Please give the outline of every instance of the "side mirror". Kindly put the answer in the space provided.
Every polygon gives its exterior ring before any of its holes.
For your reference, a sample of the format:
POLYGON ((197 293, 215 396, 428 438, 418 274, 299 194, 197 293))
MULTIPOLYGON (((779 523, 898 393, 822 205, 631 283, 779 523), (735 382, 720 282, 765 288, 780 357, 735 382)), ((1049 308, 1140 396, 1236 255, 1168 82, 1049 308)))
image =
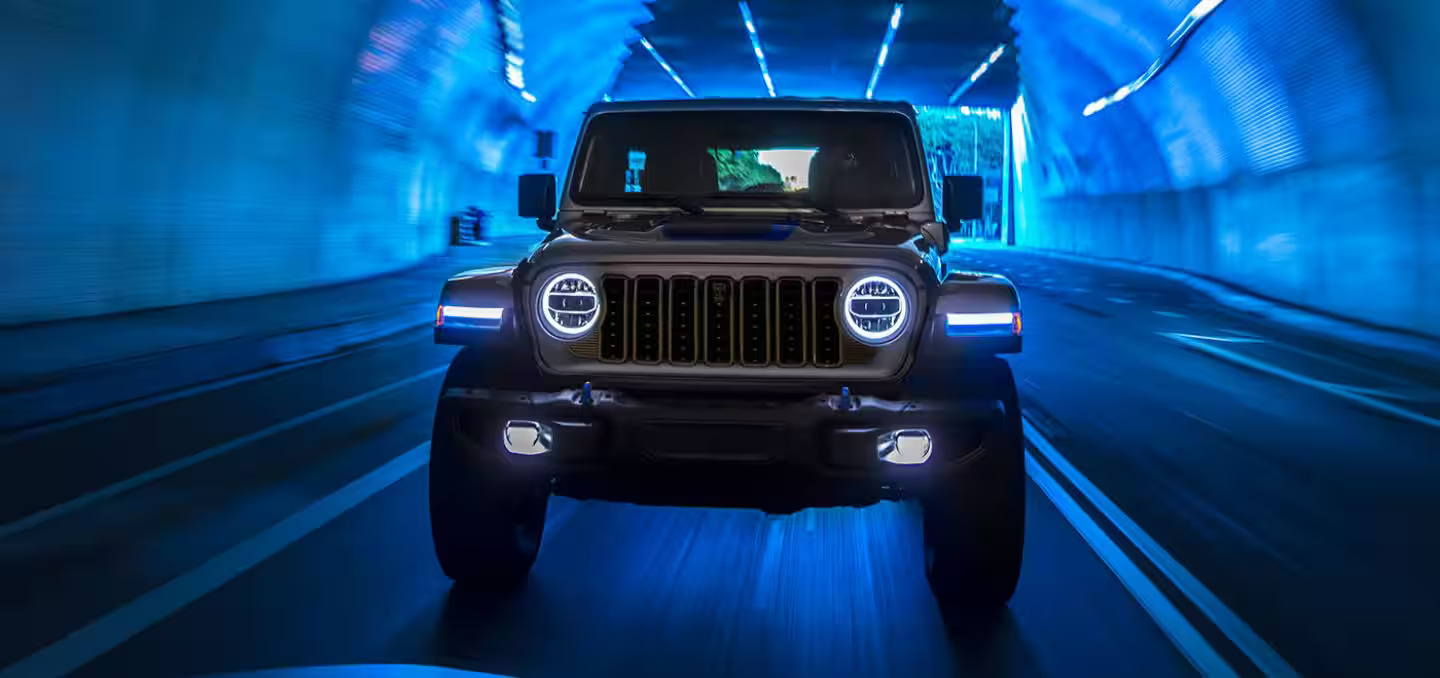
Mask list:
POLYGON ((556 177, 552 174, 526 174, 519 177, 518 213, 520 217, 537 219, 542 230, 549 230, 556 211, 556 177))
POLYGON ((933 221, 924 224, 921 228, 921 232, 926 239, 929 240, 942 256, 948 252, 950 241, 950 234, 949 229, 945 224, 933 221))
POLYGON ((984 218, 984 177, 971 175, 945 176, 943 180, 942 206, 943 218, 951 228, 964 221, 978 220, 984 218))

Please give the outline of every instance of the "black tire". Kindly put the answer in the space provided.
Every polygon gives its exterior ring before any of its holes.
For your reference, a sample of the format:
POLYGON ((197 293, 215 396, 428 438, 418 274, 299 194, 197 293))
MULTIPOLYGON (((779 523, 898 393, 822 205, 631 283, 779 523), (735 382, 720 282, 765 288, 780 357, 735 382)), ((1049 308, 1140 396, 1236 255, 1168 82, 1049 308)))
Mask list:
MULTIPOLYGON (((479 588, 504 589, 516 586, 525 580, 538 554, 550 493, 550 478, 510 468, 504 459, 477 460, 478 453, 497 450, 479 450, 464 445, 458 440, 451 414, 442 400, 437 410, 431 445, 429 503, 432 534, 436 555, 443 572, 458 583, 479 588)), ((452 373, 462 362, 457 358, 452 373)))
POLYGON ((985 388, 998 390, 1006 403, 1005 429, 987 441, 984 451, 964 469, 922 499, 926 577, 942 609, 953 612, 984 611, 1004 606, 1014 594, 1020 573, 1024 541, 1025 488, 1023 428, 1013 376, 1007 363, 998 360, 975 372, 985 373, 985 388))

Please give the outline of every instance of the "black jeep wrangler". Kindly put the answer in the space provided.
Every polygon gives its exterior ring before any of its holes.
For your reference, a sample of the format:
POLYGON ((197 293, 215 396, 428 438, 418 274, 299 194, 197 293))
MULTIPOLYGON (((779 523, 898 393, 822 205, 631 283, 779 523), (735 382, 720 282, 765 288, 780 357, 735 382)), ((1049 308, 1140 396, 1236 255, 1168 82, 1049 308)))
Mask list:
MULTIPOLYGON (((523 580, 537 556, 550 495, 645 503, 754 507, 773 512, 891 500, 917 501, 922 508, 926 575, 944 607, 1002 606, 1012 595, 1020 569, 1024 526, 1023 433, 1012 371, 1000 355, 1021 350, 1021 313, 1015 287, 1003 276, 947 270, 948 230, 935 219, 928 172, 912 106, 864 101, 763 99, 596 104, 586 116, 558 203, 554 175, 525 175, 520 180, 520 217, 536 218, 549 235, 515 267, 465 272, 446 283, 435 320, 435 341, 459 346, 439 399, 431 447, 430 506, 436 556, 449 577, 474 585, 507 586, 523 580)), ((946 221, 979 217, 973 179, 945 178, 946 221)))

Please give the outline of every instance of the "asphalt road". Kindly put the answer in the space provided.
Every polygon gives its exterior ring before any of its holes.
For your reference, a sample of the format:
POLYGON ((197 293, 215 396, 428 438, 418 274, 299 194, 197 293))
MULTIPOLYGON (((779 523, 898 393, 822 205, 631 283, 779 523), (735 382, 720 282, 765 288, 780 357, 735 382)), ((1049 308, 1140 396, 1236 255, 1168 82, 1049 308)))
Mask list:
MULTIPOLYGON (((750 511, 664 508, 556 500, 532 581, 515 597, 491 599, 453 591, 432 560, 425 503, 424 447, 441 367, 452 352, 414 334, 355 353, 15 443, 0 450, 0 543, 1 675, 186 676, 285 666, 387 662, 443 665, 516 676, 950 676, 1193 676, 1185 645, 1116 566, 1052 499, 1054 484, 1030 486, 1025 569, 1016 598, 1002 618, 945 627, 923 582, 915 518, 904 505, 814 510, 777 518, 750 511)), ((1427 521, 1440 507, 1434 492, 1440 431, 1426 423, 1435 381, 1422 365, 1394 363, 1224 313, 1174 283, 1006 251, 966 250, 956 262, 1012 274, 1026 298, 1027 353, 1014 359, 1034 429, 1296 671, 1306 675, 1426 675, 1426 642, 1440 636, 1431 608, 1439 596, 1440 537, 1427 521)), ((1206 617, 1176 584, 1140 563, 1191 619, 1206 617)), ((1225 633, 1196 622, 1218 648, 1225 633)))

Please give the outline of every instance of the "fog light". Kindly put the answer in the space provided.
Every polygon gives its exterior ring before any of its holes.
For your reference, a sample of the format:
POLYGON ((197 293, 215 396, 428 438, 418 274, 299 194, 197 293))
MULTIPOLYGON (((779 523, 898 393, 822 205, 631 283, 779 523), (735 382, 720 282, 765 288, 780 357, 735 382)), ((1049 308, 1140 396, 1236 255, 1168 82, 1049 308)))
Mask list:
POLYGON ((924 463, 930 458, 932 446, 930 437, 927 431, 922 429, 906 429, 894 431, 882 435, 878 438, 877 455, 883 461, 900 465, 912 465, 924 463))
POLYGON ((538 455, 546 453, 550 450, 552 438, 550 428, 539 422, 510 420, 505 425, 503 433, 504 444, 507 451, 512 454, 530 456, 538 455))

